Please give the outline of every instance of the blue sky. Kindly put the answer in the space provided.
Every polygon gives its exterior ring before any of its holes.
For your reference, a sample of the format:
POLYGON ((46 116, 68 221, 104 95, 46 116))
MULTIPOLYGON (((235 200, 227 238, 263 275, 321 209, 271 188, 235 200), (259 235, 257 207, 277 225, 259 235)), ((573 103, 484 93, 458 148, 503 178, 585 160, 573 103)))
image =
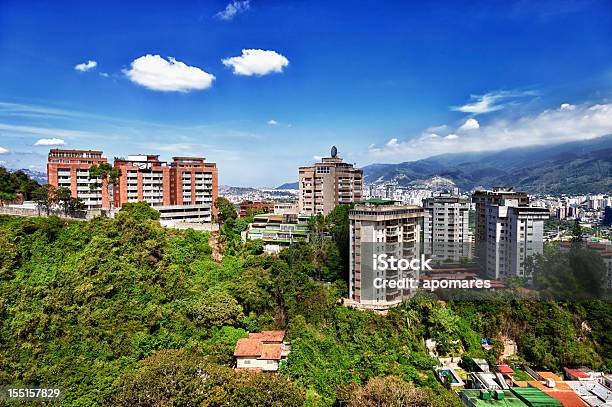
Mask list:
POLYGON ((612 132, 612 5, 611 1, 430 2, 200 1, 176 5, 166 2, 47 2, 3 0, 0 9, 0 162, 10 167, 44 169, 49 146, 103 149, 108 158, 138 153, 156 153, 167 159, 174 155, 202 155, 219 164, 221 184, 271 186, 297 179, 297 167, 328 153, 330 146, 336 144, 342 157, 361 166, 376 162, 402 162, 448 152, 484 150, 596 137, 612 132))

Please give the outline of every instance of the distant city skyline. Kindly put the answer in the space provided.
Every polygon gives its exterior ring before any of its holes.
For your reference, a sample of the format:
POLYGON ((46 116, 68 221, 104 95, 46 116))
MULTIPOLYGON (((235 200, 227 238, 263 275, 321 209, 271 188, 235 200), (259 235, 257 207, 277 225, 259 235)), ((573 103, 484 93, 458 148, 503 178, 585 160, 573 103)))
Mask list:
POLYGON ((195 2, 176 8, 157 1, 141 5, 110 1, 100 5, 3 1, 0 11, 0 165, 44 171, 49 148, 99 149, 109 158, 131 154, 159 154, 161 159, 187 155, 203 156, 219 166, 219 184, 243 186, 274 186, 298 180, 298 167, 311 165, 336 145, 344 161, 359 165, 411 161, 443 153, 491 150, 592 138, 612 133, 612 5, 607 1, 557 1, 496 3, 486 2, 446 2, 421 4, 365 2, 304 2, 238 0, 195 2))

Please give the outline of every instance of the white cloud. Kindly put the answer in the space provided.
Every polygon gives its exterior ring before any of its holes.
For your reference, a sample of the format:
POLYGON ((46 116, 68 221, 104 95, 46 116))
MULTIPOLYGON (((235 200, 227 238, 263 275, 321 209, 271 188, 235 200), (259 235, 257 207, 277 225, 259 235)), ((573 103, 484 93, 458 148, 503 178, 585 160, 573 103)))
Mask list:
POLYGON ((64 145, 66 144, 64 140, 63 139, 55 138, 41 138, 34 143, 35 146, 47 146, 64 145))
POLYGON ((130 69, 124 70, 124 74, 133 82, 152 90, 187 92, 193 90, 197 90, 206 89, 211 87, 215 76, 204 71, 198 67, 190 66, 171 57, 167 60, 158 55, 152 55, 148 54, 132 61, 130 69))
POLYGON ((5 148, 1 147, 0 148, 0 154, 5 154, 9 153, 9 150, 5 148))
POLYGON ((575 110, 576 106, 572 105, 568 103, 564 103, 560 105, 560 110, 575 110))
POLYGON ((251 49, 243 49, 241 56, 232 57, 221 60, 225 66, 232 67, 235 75, 253 76, 251 75, 262 76, 271 73, 278 72, 282 72, 285 67, 289 65, 289 60, 284 56, 272 50, 251 49))
POLYGON ((472 118, 468 118, 459 128, 458 131, 466 131, 478 129, 480 128, 480 124, 479 123, 476 119, 472 118))
POLYGON ((268 125, 272 125, 272 126, 280 124, 275 120, 273 119, 269 120, 267 123, 268 125))
POLYGON ((82 63, 75 65, 74 69, 81 72, 85 72, 89 71, 93 69, 97 66, 97 62, 94 60, 89 60, 85 63, 82 63))
POLYGON ((368 151, 373 158, 391 161, 409 161, 439 154, 461 152, 492 151, 515 147, 523 147, 537 145, 549 145, 578 140, 586 140, 612 134, 612 104, 574 105, 574 109, 553 109, 545 110, 537 114, 523 116, 513 120, 502 118, 497 119, 485 124, 480 124, 478 131, 472 131, 460 133, 460 137, 454 134, 450 134, 443 138, 435 137, 428 133, 404 140, 393 138, 381 146, 371 145, 368 151))
POLYGON ((105 72, 101 72, 98 74, 102 77, 106 77, 105 78, 109 77, 109 74, 105 72))
POLYGON ((226 5, 225 9, 219 12, 215 16, 220 19, 227 21, 231 20, 238 14, 240 14, 250 9, 250 0, 245 0, 241 1, 235 0, 226 5))
POLYGON ((487 113, 497 111, 503 109, 505 105, 503 102, 509 99, 513 99, 530 96, 537 96, 537 91, 523 91, 509 90, 511 91, 502 90, 500 91, 491 92, 481 95, 470 95, 471 102, 461 106, 455 106, 451 107, 451 110, 458 111, 466 113, 479 114, 487 113))

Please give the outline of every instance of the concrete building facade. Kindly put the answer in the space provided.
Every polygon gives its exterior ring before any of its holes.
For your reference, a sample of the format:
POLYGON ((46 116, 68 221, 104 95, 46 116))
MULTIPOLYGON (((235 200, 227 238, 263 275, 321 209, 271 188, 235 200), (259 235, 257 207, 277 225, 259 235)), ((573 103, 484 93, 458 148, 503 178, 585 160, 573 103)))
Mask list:
POLYGON ((469 215, 470 203, 469 199, 445 194, 440 194, 433 197, 423 199, 424 216, 423 225, 423 232, 424 252, 438 260, 450 260, 457 261, 463 258, 471 258, 471 249, 469 231, 469 215))
POLYGON ((544 236, 543 228, 545 219, 549 218, 549 210, 545 208, 540 208, 520 205, 518 199, 503 199, 496 205, 490 205, 486 207, 485 219, 487 227, 486 264, 486 271, 488 275, 496 279, 514 277, 525 277, 525 262, 528 257, 542 253, 544 236))
POLYGON ((106 158, 102 156, 104 152, 96 150, 83 150, 51 149, 48 154, 47 173, 47 183, 57 188, 66 188, 70 190, 72 197, 81 199, 85 205, 87 209, 97 209, 108 208, 109 202, 109 198, 108 189, 101 180, 89 180, 89 170, 92 165, 107 162, 106 158))
POLYGON ((363 173, 361 169, 355 168, 352 164, 346 163, 340 158, 335 155, 335 150, 332 150, 332 156, 323 158, 321 162, 316 163, 312 166, 299 168, 299 199, 298 203, 300 213, 313 214, 328 214, 339 204, 347 204, 358 202, 362 199, 363 173))
POLYGON ((358 306, 385 309, 398 304, 414 292, 412 288, 392 288, 386 287, 376 288, 374 280, 378 278, 393 280, 406 277, 418 278, 418 274, 408 276, 397 270, 377 271, 372 264, 373 255, 382 254, 408 259, 418 257, 420 253, 419 246, 423 216, 423 208, 416 206, 397 205, 393 201, 371 200, 355 206, 349 213, 350 234, 349 239, 350 252, 349 273, 349 301, 358 306))

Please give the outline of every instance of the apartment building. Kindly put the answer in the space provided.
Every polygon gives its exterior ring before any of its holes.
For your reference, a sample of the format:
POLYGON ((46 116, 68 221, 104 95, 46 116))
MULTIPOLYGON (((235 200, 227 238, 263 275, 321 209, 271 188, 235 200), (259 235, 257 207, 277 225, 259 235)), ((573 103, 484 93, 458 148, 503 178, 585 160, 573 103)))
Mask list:
POLYGON ((120 171, 119 184, 115 187, 113 195, 115 208, 120 208, 124 203, 133 202, 146 201, 153 207, 171 205, 170 173, 170 169, 165 162, 159 160, 159 155, 130 155, 125 158, 114 158, 114 168, 120 171))
POLYGON ((120 208, 124 203, 143 201, 147 202, 161 213, 161 220, 194 220, 210 222, 215 213, 214 203, 218 193, 218 176, 216 164, 199 157, 173 157, 173 161, 169 165, 165 162, 160 160, 158 155, 131 155, 126 158, 115 158, 114 167, 121 172, 118 185, 115 189, 114 198, 115 207, 120 208))
POLYGON ((396 280, 406 278, 418 279, 418 273, 410 273, 389 269, 385 271, 375 270, 372 259, 374 255, 385 254, 399 258, 410 259, 417 258, 420 254, 420 246, 421 226, 423 219, 423 208, 416 206, 399 205, 392 201, 373 199, 357 205, 349 212, 350 234, 349 293, 349 304, 357 307, 377 309, 385 309, 398 304, 416 290, 410 287, 406 288, 375 287, 375 279, 396 280))
POLYGON ((172 206, 178 207, 177 216, 180 216, 181 211, 188 213, 193 217, 195 215, 197 219, 203 219, 204 221, 211 222, 217 211, 214 204, 218 196, 218 171, 215 163, 211 162, 207 162, 205 158, 197 157, 174 157, 170 167, 170 200, 172 206))
POLYGON ((99 209, 108 208, 109 203, 108 188, 102 185, 102 180, 89 180, 89 169, 94 164, 99 164, 107 161, 102 151, 92 150, 51 149, 48 154, 47 173, 47 183, 57 188, 66 188, 70 190, 72 197, 81 199, 85 205, 87 209, 99 209))
POLYGON ((299 168, 299 198, 298 205, 300 213, 315 214, 328 214, 339 204, 347 204, 358 202, 362 199, 363 173, 361 169, 355 168, 352 164, 346 163, 338 156, 334 146, 331 156, 322 158, 322 161, 311 166, 299 168))
POLYGON ((433 197, 423 199, 424 216, 423 225, 423 231, 424 253, 438 260, 448 260, 457 261, 463 258, 471 258, 471 245, 469 233, 469 215, 470 203, 469 199, 447 194, 440 194, 433 197))
POLYGON ((514 199, 518 201, 519 206, 529 206, 529 197, 527 193, 516 191, 511 187, 495 187, 491 190, 477 190, 472 195, 472 202, 475 206, 475 219, 474 242, 474 255, 476 256, 481 268, 486 269, 487 255, 487 244, 488 234, 486 216, 487 207, 492 206, 499 205, 500 201, 504 199, 514 199))
POLYGON ((521 206, 518 199, 503 199, 496 205, 487 205, 485 213, 485 220, 487 227, 486 262, 486 271, 488 275, 496 279, 514 277, 525 277, 525 262, 529 256, 543 253, 543 230, 544 222, 549 216, 549 210, 545 208, 521 206))
POLYGON ((264 251, 271 254, 280 252, 283 248, 288 247, 294 242, 308 240, 309 227, 308 222, 310 218, 308 215, 284 214, 275 214, 270 213, 255 215, 253 221, 249 226, 247 233, 247 240, 262 240, 264 244, 264 251))

